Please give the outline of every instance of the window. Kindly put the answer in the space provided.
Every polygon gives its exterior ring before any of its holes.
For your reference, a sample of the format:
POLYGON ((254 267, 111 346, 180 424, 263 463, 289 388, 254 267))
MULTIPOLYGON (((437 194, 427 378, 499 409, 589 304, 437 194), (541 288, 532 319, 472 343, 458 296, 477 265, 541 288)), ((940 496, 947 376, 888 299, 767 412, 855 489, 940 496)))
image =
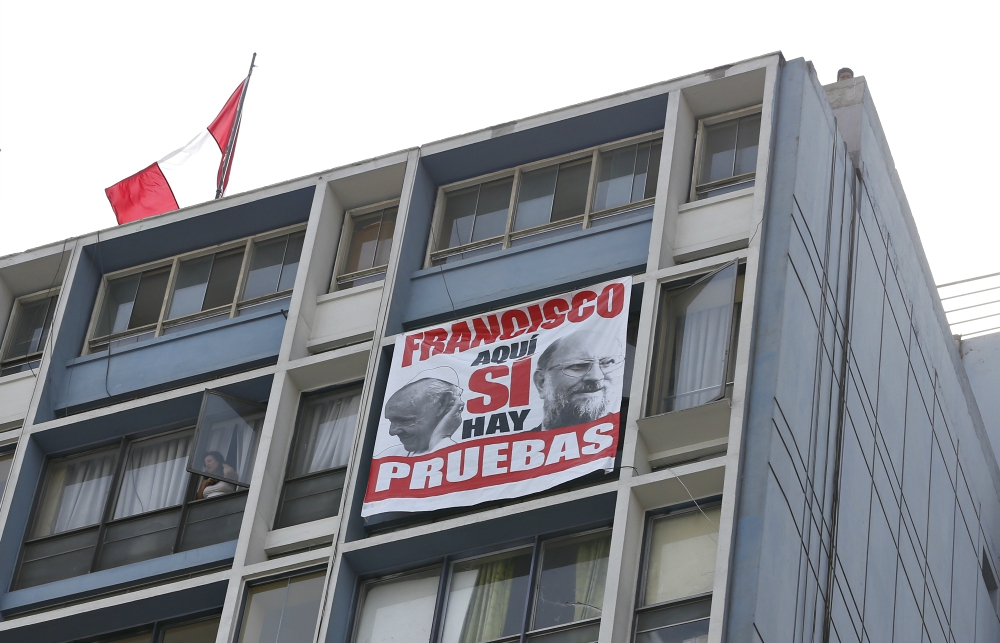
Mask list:
POLYGON ((156 623, 146 631, 136 634, 132 634, 119 638, 105 638, 97 639, 102 643, 214 643, 217 636, 220 620, 217 615, 192 622, 188 621, 180 624, 174 623, 156 623))
POLYGON ((17 445, 11 445, 11 446, 0 452, 0 497, 1 499, 12 467, 13 459, 15 454, 14 449, 17 445))
POLYGON ((287 308, 299 263, 304 235, 303 231, 278 232, 225 244, 211 251, 200 251, 177 257, 137 270, 133 269, 108 276, 104 282, 87 349, 92 352, 128 345, 240 315, 245 312, 270 309, 287 308))
POLYGON ((325 575, 325 571, 317 571, 253 585, 248 588, 246 602, 238 637, 238 643, 311 643, 316 625, 325 575))
POLYGON ((357 425, 361 390, 353 386, 351 389, 304 398, 300 411, 275 524, 276 529, 334 516, 338 513, 347 465, 357 425))
POLYGON ((742 281, 741 268, 737 262, 732 262, 684 287, 664 285, 661 295, 659 322, 654 345, 654 359, 647 415, 653 415, 700 406, 729 394, 735 365, 735 345, 742 301, 742 281))
POLYGON ((439 640, 443 643, 519 642, 524 632, 527 641, 551 643, 587 643, 597 641, 603 602, 611 535, 609 529, 584 534, 540 541, 534 545, 464 560, 450 561, 445 565, 366 583, 362 586, 360 610, 356 619, 354 643, 386 643, 399 640, 422 641, 439 640), (437 600, 443 571, 446 590, 437 600), (438 633, 432 630, 438 622, 438 633))
POLYGON ((390 254, 398 209, 398 200, 346 212, 345 224, 338 256, 340 257, 334 287, 339 290, 383 280, 390 254))
POLYGON ((19 298, 15 302, 0 355, 0 376, 8 375, 38 368, 51 326, 58 297, 58 290, 51 290, 19 298))
POLYGON ((587 228, 607 223, 602 217, 650 204, 655 196, 662 145, 661 138, 648 135, 635 142, 580 151, 563 157, 519 167, 489 176, 444 187, 439 190, 434 224, 428 251, 427 265, 438 265, 493 252, 565 233, 571 229, 587 228))
POLYGON ((705 643, 707 638, 718 537, 720 507, 716 505, 682 511, 649 519, 646 532, 646 566, 637 609, 635 643, 705 643))
POLYGON ((203 452, 199 436, 214 436, 220 433, 203 430, 204 416, 196 429, 189 428, 145 438, 124 438, 116 445, 66 457, 52 459, 47 463, 13 587, 20 589, 231 540, 237 539, 246 497, 227 477, 241 481, 241 463, 251 459, 257 442, 240 439, 240 423, 230 417, 229 448, 218 446, 226 455, 214 450, 206 452, 199 471, 216 478, 189 475, 191 455, 203 452))
POLYGON ((991 563, 988 552, 984 547, 982 555, 982 576, 986 587, 990 602, 995 609, 1000 609, 1000 591, 998 591, 998 582, 991 563))
POLYGON ((692 186, 691 200, 702 199, 754 186, 761 119, 761 106, 752 108, 705 119, 699 122, 694 179, 692 186))

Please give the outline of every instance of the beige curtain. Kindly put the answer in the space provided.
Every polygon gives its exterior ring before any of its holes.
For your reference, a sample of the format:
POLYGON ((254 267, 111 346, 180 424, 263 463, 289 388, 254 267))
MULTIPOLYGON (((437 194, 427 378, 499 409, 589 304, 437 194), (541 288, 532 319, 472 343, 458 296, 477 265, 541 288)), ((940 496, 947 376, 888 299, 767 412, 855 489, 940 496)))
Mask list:
POLYGON ((479 569, 459 639, 460 643, 478 643, 498 638, 503 635, 510 603, 511 592, 515 575, 515 557, 508 557, 483 564, 479 569))
POLYGON ((610 550, 610 537, 606 536, 579 543, 577 554, 574 621, 601 616, 603 601, 608 559, 610 550))

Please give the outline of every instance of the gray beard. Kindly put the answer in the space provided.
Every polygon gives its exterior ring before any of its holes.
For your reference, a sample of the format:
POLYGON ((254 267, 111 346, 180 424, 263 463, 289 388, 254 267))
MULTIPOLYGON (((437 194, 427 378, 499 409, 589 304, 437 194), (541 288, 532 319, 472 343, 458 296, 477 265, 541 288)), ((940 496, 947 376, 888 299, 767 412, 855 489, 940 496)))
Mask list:
POLYGON ((576 425, 593 421, 607 414, 609 402, 606 389, 604 396, 598 400, 583 400, 579 402, 572 402, 560 396, 551 399, 546 397, 544 406, 543 429, 549 429, 576 425))

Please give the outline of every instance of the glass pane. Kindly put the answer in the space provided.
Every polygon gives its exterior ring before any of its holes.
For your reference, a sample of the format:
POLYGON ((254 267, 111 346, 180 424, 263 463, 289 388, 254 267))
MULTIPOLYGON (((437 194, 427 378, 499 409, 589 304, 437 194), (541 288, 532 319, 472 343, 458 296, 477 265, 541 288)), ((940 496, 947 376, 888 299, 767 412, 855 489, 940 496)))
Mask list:
POLYGON ((522 630, 531 564, 532 550, 528 548, 484 558, 458 563, 453 566, 442 643, 479 643, 507 636, 519 634, 522 630))
POLYGON ((25 544, 15 588, 25 588, 86 574, 90 572, 98 536, 98 527, 91 528, 38 542, 25 544))
POLYGON ((244 491, 238 493, 226 494, 210 499, 188 505, 188 511, 179 550, 186 551, 224 542, 232 541, 238 538, 248 493, 244 491))
POLYGON ((642 198, 651 198, 655 197, 662 150, 662 140, 656 140, 651 147, 649 166, 646 179, 646 187, 642 198))
POLYGON ((211 271, 214 254, 180 262, 174 288, 173 296, 168 315, 168 319, 179 317, 201 311, 208 282, 211 271))
POLYGON ((159 319, 170 273, 170 269, 166 268, 155 271, 144 272, 140 281, 128 328, 136 328, 157 323, 159 319))
POLYGON ((216 639, 220 620, 219 618, 215 618, 190 624, 173 627, 165 630, 161 643, 214 643, 216 639))
POLYGON ((523 230, 550 222, 556 186, 556 180, 560 169, 554 165, 532 171, 522 173, 518 195, 514 227, 515 231, 523 230))
POLYGON ((633 202, 644 198, 646 181, 647 180, 650 151, 650 143, 643 143, 638 146, 634 177, 630 202, 633 202))
POLYGON ((634 145, 602 153, 599 177, 596 193, 594 208, 595 212, 624 205, 630 203, 632 192, 633 175, 635 168, 637 146, 634 145))
POLYGON ((734 263, 671 297, 665 297, 666 315, 665 334, 661 337, 662 353, 659 358, 659 369, 666 369, 667 381, 665 390, 658 378, 658 391, 652 400, 657 405, 652 409, 653 414, 684 409, 704 404, 723 396, 727 354, 733 311, 737 267, 734 263))
POLYGON ((526 639, 530 643, 597 643, 599 635, 600 625, 598 621, 587 625, 554 631, 531 636, 526 639))
POLYGON ((186 432, 132 443, 120 487, 113 518, 117 519, 181 504, 189 478, 186 468, 192 442, 192 433, 186 432))
POLYGON ((479 185, 446 194, 446 203, 437 248, 438 250, 463 245, 471 241, 473 226, 479 194, 479 185))
POLYGON ((349 273, 367 269, 372 267, 378 245, 379 229, 381 222, 380 212, 355 219, 348 255, 344 268, 344 273, 349 273))
POLYGON ((498 243, 484 247, 458 253, 434 260, 433 263, 434 266, 460 261, 493 253, 502 249, 502 245, 498 243))
POLYGON ((127 330, 141 274, 136 274, 116 279, 108 282, 105 299, 97 322, 94 336, 99 337, 127 330))
POLYGON ((364 598, 354 643, 419 643, 428 641, 430 637, 440 573, 439 568, 386 581, 366 585, 364 598))
POLYGON ((755 172, 756 166, 761 118, 760 114, 741 118, 739 122, 739 129, 736 148, 735 170, 734 175, 746 174, 755 172))
POLYGON ((711 597, 701 600, 664 606, 656 609, 644 610, 637 614, 636 625, 636 631, 640 633, 649 630, 655 630, 670 626, 708 618, 711 612, 711 597))
POLYGON ((709 619, 701 620, 663 628, 658 630, 648 631, 637 634, 635 643, 707 643, 708 639, 709 619))
POLYGON ((383 211, 382 218, 382 223, 379 232, 378 244, 374 259, 373 266, 382 266, 388 264, 398 209, 398 207, 391 207, 383 211))
POLYGON ((513 179, 509 178, 489 183, 482 184, 477 206, 475 223, 472 237, 472 241, 478 241, 505 234, 513 179))
POLYGON ((19 305, 14 325, 9 334, 10 339, 3 357, 5 359, 19 358, 42 350, 49 328, 56 301, 55 296, 19 305))
POLYGON ((51 463, 47 470, 45 484, 38 509, 32 536, 37 538, 99 523, 102 517, 117 458, 117 447, 51 463))
POLYGON ((285 482, 282 491, 281 503, 274 527, 276 529, 327 518, 338 514, 346 473, 343 468, 338 471, 330 471, 313 476, 285 482))
POLYGON ((252 470, 259 431, 263 421, 265 407, 242 399, 206 391, 204 404, 199 418, 195 436, 196 447, 194 456, 189 462, 188 471, 202 475, 197 495, 198 499, 220 496, 235 491, 237 483, 248 487, 252 470))
POLYGON ((14 455, 13 451, 6 454, 0 455, 0 498, 2 496, 12 465, 14 455))
POLYGON ((713 585, 717 544, 717 533, 721 510, 717 506, 704 509, 704 516, 699 510, 658 519, 652 525, 644 605, 649 605, 699 594, 710 592, 713 585))
POLYGON ((561 165, 559 169, 558 183, 556 188, 551 217, 552 222, 584 214, 590 177, 591 159, 581 162, 575 162, 561 165))
POLYGON ((282 270, 277 289, 279 292, 293 288, 300 260, 301 253, 304 240, 304 233, 297 233, 299 234, 290 235, 283 262, 282 270))
POLYGON ((283 236, 273 239, 254 243, 252 257, 243 296, 243 300, 250 299, 276 292, 282 267, 282 263, 288 238, 283 236))
POLYGON ((102 570, 172 554, 175 542, 181 515, 181 507, 176 507, 169 511, 153 513, 125 520, 110 523, 106 530, 96 569, 102 570))
POLYGON ((733 120, 705 127, 702 154, 702 161, 698 183, 702 184, 732 177, 734 165, 737 133, 737 121, 733 120))
POLYGON ((611 536, 610 530, 571 539, 546 543, 543 547, 539 586, 535 602, 533 629, 540 629, 601 616, 611 536))
POLYGON ((347 465, 355 431, 360 401, 360 391, 355 390, 348 393, 340 392, 322 396, 308 398, 303 407, 296 430, 293 456, 287 477, 292 478, 315 472, 347 465))
POLYGON ((215 255, 210 278, 208 284, 202 309, 206 310, 220 306, 229 304, 233 302, 245 251, 241 249, 215 255))
POLYGON ((315 629, 325 572, 316 573, 285 579, 250 588, 245 612, 240 630, 239 643, 311 643, 315 629))
POLYGON ((107 643, 150 643, 152 634, 151 632, 119 639, 113 639, 107 643))

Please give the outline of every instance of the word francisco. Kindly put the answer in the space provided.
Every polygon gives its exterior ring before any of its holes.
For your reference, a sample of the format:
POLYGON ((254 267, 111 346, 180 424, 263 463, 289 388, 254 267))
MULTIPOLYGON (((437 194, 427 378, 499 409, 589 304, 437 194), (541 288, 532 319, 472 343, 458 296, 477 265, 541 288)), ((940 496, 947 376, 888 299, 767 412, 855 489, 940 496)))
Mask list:
POLYGON ((568 300, 563 297, 553 297, 541 303, 532 304, 525 307, 508 309, 500 315, 490 314, 472 319, 470 328, 469 321, 465 320, 454 323, 450 328, 437 327, 407 335, 404 340, 401 368, 411 366, 414 361, 424 361, 437 354, 451 354, 468 351, 481 346, 489 346, 498 341, 507 341, 541 329, 552 330, 566 323, 581 323, 595 314, 608 319, 618 316, 624 308, 626 296, 625 286, 620 282, 613 282, 606 285, 600 293, 585 289, 578 291, 568 300))

